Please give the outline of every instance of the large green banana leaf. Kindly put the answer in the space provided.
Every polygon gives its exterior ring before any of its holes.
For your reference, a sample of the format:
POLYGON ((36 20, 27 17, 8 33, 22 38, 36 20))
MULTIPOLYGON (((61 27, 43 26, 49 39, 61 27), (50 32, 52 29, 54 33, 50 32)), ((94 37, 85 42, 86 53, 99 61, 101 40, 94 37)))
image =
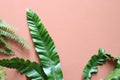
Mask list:
POLYGON ((10 59, 6 59, 0 60, 0 65, 5 67, 10 68, 16 69, 22 73, 23 73, 32 80, 47 80, 47 77, 44 72, 42 66, 35 62, 31 62, 28 60, 25 61, 24 59, 17 58, 14 58, 10 59))
POLYGON ((46 74, 48 78, 48 80, 63 80, 63 76, 60 66, 60 60, 55 47, 54 44, 54 43, 49 34, 48 35, 48 31, 45 28, 37 14, 32 11, 33 10, 27 9, 27 21, 29 26, 31 37, 32 35, 32 39, 34 43, 35 49, 39 56, 41 63, 43 67, 43 69, 46 74))
POLYGON ((92 73, 96 73, 98 71, 98 67, 96 66, 104 64, 107 58, 113 58, 111 55, 107 54, 106 53, 104 49, 99 49, 98 54, 99 55, 93 55, 86 66, 85 67, 83 71, 83 76, 85 80, 90 80, 92 76, 92 73))

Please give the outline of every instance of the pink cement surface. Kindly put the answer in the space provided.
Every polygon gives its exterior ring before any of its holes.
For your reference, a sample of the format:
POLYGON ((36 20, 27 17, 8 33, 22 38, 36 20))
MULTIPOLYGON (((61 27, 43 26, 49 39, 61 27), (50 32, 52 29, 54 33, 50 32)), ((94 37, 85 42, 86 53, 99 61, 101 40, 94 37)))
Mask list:
MULTIPOLYGON (((33 44, 30 37, 26 20, 26 15, 25 17, 26 12, 26 8, 30 8, 33 10, 41 17, 42 21, 46 27, 49 32, 51 36, 55 42, 61 61, 61 66, 63 71, 64 79, 67 80, 82 80, 82 73, 83 69, 87 62, 93 54, 97 53, 97 52, 99 48, 103 48, 107 51, 105 52, 112 54, 113 56, 117 56, 120 55, 120 4, 120 0, 1 0, 0 3, 0 18, 11 24, 15 25, 18 29, 19 30, 15 31, 17 34, 27 40, 31 47, 30 49, 23 49, 19 48, 16 44, 12 44, 12 47, 16 53, 14 56, 9 57, 0 55, 0 59, 6 58, 10 58, 18 56, 26 59, 30 59, 32 61, 38 61, 36 54, 33 47, 33 44)), ((112 70, 114 66, 113 67, 111 63, 106 63, 105 65, 100 67, 100 70, 98 74, 93 76, 92 80, 98 80, 99 78, 103 78, 112 70)), ((6 69, 8 74, 7 76, 7 80, 26 80, 25 76, 20 74, 16 70, 12 70, 4 68, 6 69)))

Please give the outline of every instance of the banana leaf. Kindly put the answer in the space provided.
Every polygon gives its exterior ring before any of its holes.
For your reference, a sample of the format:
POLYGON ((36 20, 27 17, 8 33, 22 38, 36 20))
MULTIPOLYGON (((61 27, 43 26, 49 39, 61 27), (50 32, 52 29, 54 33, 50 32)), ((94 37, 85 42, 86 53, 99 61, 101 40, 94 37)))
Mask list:
POLYGON ((46 74, 48 78, 48 80, 63 80, 63 76, 60 66, 60 60, 55 47, 54 43, 52 39, 48 33, 48 32, 42 23, 40 19, 36 13, 29 9, 27 9, 27 20, 30 31, 35 48, 36 51, 39 56, 41 63, 43 67, 43 69, 46 74))

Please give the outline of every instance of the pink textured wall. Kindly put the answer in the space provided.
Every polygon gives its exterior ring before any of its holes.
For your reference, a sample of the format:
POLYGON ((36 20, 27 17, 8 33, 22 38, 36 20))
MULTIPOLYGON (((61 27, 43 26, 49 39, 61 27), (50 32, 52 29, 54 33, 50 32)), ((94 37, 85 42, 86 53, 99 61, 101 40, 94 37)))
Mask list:
MULTIPOLYGON (((25 14, 26 8, 30 8, 34 10, 41 17, 42 21, 46 27, 50 34, 54 40, 61 60, 61 66, 63 71, 64 77, 65 80, 82 80, 82 71, 85 65, 90 58, 93 54, 97 53, 98 48, 102 48, 106 49, 107 52, 115 56, 120 55, 120 25, 120 0, 1 0, 0 3, 0 18, 5 20, 5 21, 14 25, 18 27, 19 28, 16 32, 17 34, 27 40, 31 47, 30 49, 21 49, 16 45, 12 45, 13 48, 16 53, 16 55, 12 57, 18 56, 23 58, 32 60, 33 61, 37 61, 37 58, 35 54, 29 33, 27 25, 26 18, 25 14)), ((100 67, 100 72, 91 79, 93 80, 97 80, 102 77, 104 78, 113 68, 114 67, 109 64, 111 63, 106 63, 104 66, 100 67)), ((19 74, 18 72, 14 70, 6 69, 8 74, 7 76, 8 80, 26 80, 24 76, 24 75, 19 74)), ((11 58, 11 57, 3 56, 1 54, 0 58, 11 58)))

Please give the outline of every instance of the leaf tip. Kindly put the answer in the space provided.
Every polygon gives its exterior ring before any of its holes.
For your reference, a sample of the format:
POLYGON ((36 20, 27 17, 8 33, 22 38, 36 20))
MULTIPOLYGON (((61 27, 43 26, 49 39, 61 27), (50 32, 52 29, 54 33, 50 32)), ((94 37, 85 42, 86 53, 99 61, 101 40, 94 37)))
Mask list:
POLYGON ((105 51, 103 48, 99 48, 99 52, 104 53, 105 51))
POLYGON ((26 12, 29 13, 29 12, 33 12, 30 8, 26 8, 26 12))
POLYGON ((27 13, 30 9, 28 8, 26 8, 27 13))

